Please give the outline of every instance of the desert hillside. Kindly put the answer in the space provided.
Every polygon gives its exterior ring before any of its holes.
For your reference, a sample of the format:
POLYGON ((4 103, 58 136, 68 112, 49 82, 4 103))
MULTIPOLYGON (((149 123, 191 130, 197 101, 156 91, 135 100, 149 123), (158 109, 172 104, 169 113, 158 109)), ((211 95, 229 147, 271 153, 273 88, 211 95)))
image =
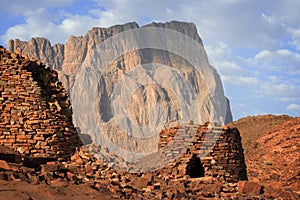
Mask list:
POLYGON ((296 198, 292 193, 300 195, 300 124, 300 117, 294 118, 284 115, 279 116, 269 115, 264 115, 262 116, 254 116, 243 118, 232 123, 229 126, 238 128, 241 134, 244 151, 246 166, 247 164, 247 173, 249 181, 259 182, 265 186, 265 193, 279 193, 282 195, 287 195, 284 197, 293 199, 296 198))
POLYGON ((244 150, 245 154, 251 151, 255 148, 257 144, 256 139, 257 139, 265 135, 269 132, 272 132, 277 126, 282 124, 283 123, 293 118, 291 116, 285 115, 275 116, 277 115, 261 115, 257 116, 250 116, 243 118, 240 119, 229 124, 227 124, 231 127, 236 127, 239 129, 242 139, 242 143, 244 150))

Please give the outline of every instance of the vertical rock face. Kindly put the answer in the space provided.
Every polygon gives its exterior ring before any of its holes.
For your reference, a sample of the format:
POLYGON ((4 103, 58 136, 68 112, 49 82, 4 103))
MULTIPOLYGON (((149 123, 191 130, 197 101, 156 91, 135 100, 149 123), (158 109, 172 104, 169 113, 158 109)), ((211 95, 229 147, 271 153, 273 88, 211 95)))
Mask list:
MULTIPOLYGON (((217 121, 227 123, 232 121, 228 98, 224 97, 223 87, 219 76, 215 69, 210 66, 200 37, 194 24, 180 22, 152 23, 142 27, 133 22, 108 28, 92 28, 85 36, 77 37, 71 36, 65 44, 58 44, 51 46, 49 40, 42 38, 34 38, 27 42, 17 40, 10 40, 7 47, 12 51, 19 51, 23 54, 40 59, 51 68, 58 71, 60 80, 70 94, 73 108, 82 107, 86 112, 92 109, 101 123, 102 129, 109 130, 108 139, 120 146, 123 144, 140 144, 135 148, 140 152, 157 148, 158 136, 153 137, 150 142, 146 140, 133 139, 123 132, 134 129, 132 124, 137 124, 141 126, 154 124, 164 120, 168 122, 178 122, 183 114, 182 101, 189 106, 197 97, 197 117, 202 120, 194 123, 201 123, 212 120, 211 116, 218 116, 217 121), (165 49, 139 48, 136 44, 139 39, 132 30, 139 30, 143 28, 156 28, 172 30, 190 37, 203 49, 199 52, 194 51, 188 47, 181 48, 184 53, 199 54, 201 71, 197 70, 189 60, 168 50, 173 48, 173 44, 179 43, 179 38, 173 38, 173 43, 164 42, 168 39, 168 32, 162 34, 160 40, 165 49), (128 123, 128 118, 123 118, 124 100, 114 101, 119 96, 115 94, 116 90, 120 97, 124 94, 131 94, 126 110, 132 122, 128 123), (94 74, 89 77, 83 68, 91 65, 103 68, 100 79, 94 74), (134 73, 138 74, 139 81, 150 82, 155 78, 159 79, 161 84, 145 84, 137 87, 131 80, 134 73), (153 72, 140 67, 150 63, 160 64, 156 68, 160 69, 153 72), (111 40, 109 44, 104 42, 108 39, 122 33, 129 33, 117 41, 111 40), (117 55, 125 49, 129 43, 133 50, 127 51, 111 60, 110 55, 117 55), (94 105, 85 107, 79 102, 87 102, 94 105), (153 110, 159 116, 148 117, 153 110), (121 126, 123 134, 118 132, 117 127, 121 126), (152 108, 158 104, 164 109, 152 108), (131 74, 131 79, 126 79, 126 75, 131 74), (168 70, 163 70, 163 66, 169 66, 168 70), (180 92, 182 99, 177 99, 180 92), (178 85, 174 79, 180 80, 178 85), (97 90, 96 94, 90 94, 97 90), (158 110, 163 112, 158 114, 158 110), (205 74, 201 73, 203 69, 205 74)), ((82 115, 74 119, 75 126, 79 126, 85 133, 93 131, 90 127, 95 127, 99 121, 82 115)), ((147 41, 146 36, 142 35, 150 47, 153 40, 147 41)), ((179 44, 184 46, 185 40, 179 44)), ((125 146, 125 150, 132 150, 125 146)))
POLYGON ((9 41, 8 45, 8 49, 12 51, 17 51, 24 52, 27 56, 36 58, 37 60, 41 60, 51 68, 53 69, 60 70, 64 60, 64 45, 60 44, 56 44, 52 47, 48 39, 42 38, 33 38, 28 42, 26 42, 18 40, 19 39, 9 41))

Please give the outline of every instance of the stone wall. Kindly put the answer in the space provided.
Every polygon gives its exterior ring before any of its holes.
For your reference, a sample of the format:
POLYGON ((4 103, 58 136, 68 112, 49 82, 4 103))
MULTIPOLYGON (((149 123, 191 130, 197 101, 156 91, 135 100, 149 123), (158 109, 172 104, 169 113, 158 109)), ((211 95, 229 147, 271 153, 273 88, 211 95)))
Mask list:
MULTIPOLYGON (((162 169, 161 173, 169 175, 169 179, 177 179, 182 178, 188 175, 192 178, 199 177, 214 177, 221 181, 232 182, 237 182, 240 180, 247 180, 246 166, 245 164, 243 151, 239 132, 236 128, 230 129, 226 127, 223 128, 219 126, 211 126, 211 124, 207 124, 203 125, 187 125, 179 127, 175 127, 161 132, 160 137, 159 148, 165 148, 171 145, 173 151, 182 152, 183 146, 187 147, 186 152, 181 155, 176 161, 162 169), (171 141, 175 144, 168 145, 171 141)), ((174 157, 174 153, 169 155, 174 157)), ((166 148, 165 152, 169 152, 166 148)))
POLYGON ((58 80, 58 76, 56 71, 52 71, 40 62, 34 59, 30 59, 17 53, 13 53, 6 50, 0 45, 0 137, 0 144, 8 146, 18 150, 22 154, 34 158, 39 158, 56 159, 60 160, 70 156, 81 143, 80 139, 72 123, 72 114, 71 105, 68 99, 68 95, 62 85, 58 80))

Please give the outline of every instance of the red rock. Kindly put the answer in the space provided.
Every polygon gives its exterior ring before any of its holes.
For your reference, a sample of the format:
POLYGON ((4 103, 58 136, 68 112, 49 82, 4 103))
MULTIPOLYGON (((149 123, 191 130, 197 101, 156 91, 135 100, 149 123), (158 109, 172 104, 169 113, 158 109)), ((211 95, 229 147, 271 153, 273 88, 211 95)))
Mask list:
POLYGON ((189 189, 194 190, 198 190, 196 189, 200 188, 200 184, 199 181, 191 181, 189 184, 189 189))
POLYGON ((146 173, 142 175, 142 178, 146 178, 145 179, 149 181, 147 182, 152 182, 153 180, 153 175, 150 173, 146 173))
POLYGON ((300 198, 298 194, 294 192, 286 191, 282 192, 281 191, 278 195, 279 198, 289 200, 287 199, 294 200, 298 199, 300 198))
POLYGON ((107 188, 108 184, 109 184, 107 180, 96 180, 96 182, 94 186, 94 187, 98 189, 101 188, 107 188))
POLYGON ((67 182, 60 179, 56 179, 52 181, 51 181, 50 185, 54 187, 67 187, 68 185, 68 183, 67 182))
POLYGON ((86 166, 85 170, 86 174, 90 176, 94 174, 94 171, 92 166, 86 166))
POLYGON ((41 165, 41 171, 43 175, 44 173, 44 175, 48 172, 53 172, 61 169, 65 167, 61 164, 57 163, 55 164, 49 164, 41 165))
POLYGON ((263 187, 260 183, 249 181, 240 181, 238 184, 238 192, 240 193, 244 193, 248 195, 258 195, 263 193, 263 187))
POLYGON ((76 175, 70 172, 68 172, 67 171, 66 176, 68 179, 69 180, 73 182, 77 181, 77 179, 76 175))
POLYGON ((209 194, 213 194, 213 195, 220 192, 222 187, 222 183, 216 183, 212 184, 206 184, 203 189, 204 192, 205 190, 205 193, 209 194))
POLYGON ((29 181, 30 184, 37 185, 39 182, 39 180, 37 176, 35 175, 33 175, 29 173, 27 173, 27 174, 29 181))
POLYGON ((78 166, 70 165, 72 166, 68 166, 68 169, 71 173, 79 175, 84 175, 85 174, 85 170, 82 168, 81 168, 78 166))
POLYGON ((78 154, 73 154, 75 155, 72 155, 70 159, 72 160, 70 161, 74 161, 76 164, 81 165, 83 164, 83 160, 82 159, 78 154))
POLYGON ((131 184, 133 188, 138 189, 142 189, 147 187, 149 182, 149 180, 145 178, 137 177, 132 177, 131 179, 130 186, 131 184))
POLYGON ((9 170, 11 169, 7 162, 3 160, 0 160, 0 169, 9 170))

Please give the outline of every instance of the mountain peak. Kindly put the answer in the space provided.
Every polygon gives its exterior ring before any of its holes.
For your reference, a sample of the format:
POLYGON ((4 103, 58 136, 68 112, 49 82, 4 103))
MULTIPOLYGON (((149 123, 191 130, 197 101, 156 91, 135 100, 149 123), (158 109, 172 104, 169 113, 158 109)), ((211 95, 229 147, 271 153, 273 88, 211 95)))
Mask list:
POLYGON ((196 123, 203 123, 216 120, 221 123, 229 123, 232 119, 228 99, 225 97, 221 80, 216 70, 210 66, 202 42, 195 25, 191 23, 173 21, 165 23, 153 23, 140 27, 137 23, 133 22, 122 25, 117 25, 107 28, 99 28, 95 27, 88 31, 86 35, 78 37, 71 36, 65 44, 57 44, 52 46, 47 39, 37 38, 24 42, 17 40, 10 41, 8 46, 10 50, 19 50, 22 54, 39 59, 51 68, 57 70, 60 80, 70 94, 74 112, 74 125, 80 127, 82 132, 91 134, 90 127, 103 126, 101 130, 109 130, 109 138, 116 144, 128 151, 133 149, 140 153, 155 150, 158 138, 154 136, 144 140, 140 138, 134 138, 123 132, 141 132, 136 130, 142 127, 148 127, 154 126, 154 130, 159 131, 166 126, 182 123, 188 123, 192 120, 196 123), (148 27, 166 28, 156 36, 154 32, 138 32, 148 27), (121 37, 116 40, 112 39, 105 43, 106 39, 116 36, 123 31, 127 37, 121 37), (189 55, 199 61, 199 66, 194 66, 193 62, 188 59, 189 55), (182 55, 178 55, 170 49, 179 46, 182 55), (151 47, 152 43, 159 44, 161 43, 162 49, 155 49, 151 47), (140 48, 138 43, 142 41, 150 47, 140 48), (87 66, 91 66, 95 73, 88 73, 87 66), (186 46, 191 39, 196 47, 186 46), (93 109, 92 116, 83 115, 83 112, 90 113, 93 109), (134 128, 135 123, 141 127, 134 128), (145 36, 152 36, 151 40, 145 36), (127 51, 128 45, 132 48, 127 51), (169 36, 174 33, 173 38, 169 36), (100 122, 93 120, 97 118, 100 122), (100 71, 102 76, 98 76, 100 71), (120 138, 120 128, 122 133, 120 138), (181 37, 185 35, 190 37, 181 37))

